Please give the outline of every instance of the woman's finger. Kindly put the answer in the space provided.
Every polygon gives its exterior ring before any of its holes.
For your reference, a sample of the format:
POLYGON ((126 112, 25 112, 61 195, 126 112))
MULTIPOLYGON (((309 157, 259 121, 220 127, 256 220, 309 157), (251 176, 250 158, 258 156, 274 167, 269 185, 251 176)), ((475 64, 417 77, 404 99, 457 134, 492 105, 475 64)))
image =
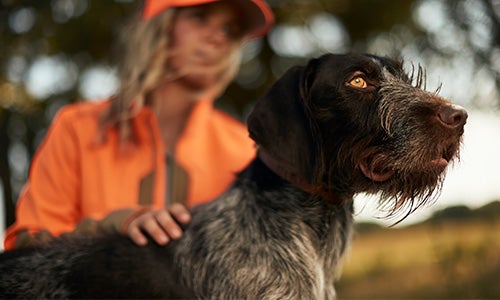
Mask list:
POLYGON ((182 235, 182 230, 169 211, 165 210, 161 210, 155 215, 157 223, 161 226, 161 227, 168 235, 170 237, 173 239, 177 239, 181 237, 182 235))
POLYGON ((139 246, 145 246, 147 243, 147 239, 138 226, 131 222, 127 228, 126 232, 129 237, 133 242, 139 246))
POLYGON ((191 220, 191 216, 189 211, 184 205, 177 203, 173 203, 169 208, 170 213, 171 213, 175 220, 184 225, 187 225, 191 220))
POLYGON ((139 217, 141 219, 139 224, 140 228, 156 242, 160 245, 164 245, 168 243, 170 239, 169 238, 166 231, 164 230, 162 225, 158 223, 157 217, 158 211, 154 212, 150 212, 139 217))

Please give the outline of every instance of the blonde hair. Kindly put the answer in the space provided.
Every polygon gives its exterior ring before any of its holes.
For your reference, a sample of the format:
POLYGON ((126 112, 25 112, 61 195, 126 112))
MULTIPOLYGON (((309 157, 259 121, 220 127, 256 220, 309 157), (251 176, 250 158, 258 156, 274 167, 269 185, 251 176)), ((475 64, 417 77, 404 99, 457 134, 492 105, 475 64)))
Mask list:
MULTIPOLYGON (((119 56, 118 67, 118 75, 121 82, 120 88, 112 99, 111 106, 100 119, 100 135, 99 140, 105 140, 107 128, 118 128, 120 142, 127 141, 138 142, 132 129, 131 122, 133 118, 144 105, 148 105, 146 99, 149 93, 161 83, 174 80, 193 71, 188 67, 180 71, 168 70, 167 59, 172 55, 169 50, 170 34, 176 15, 180 8, 172 8, 149 20, 142 20, 138 14, 125 26, 121 34, 117 50, 121 51, 119 56)), ((217 66, 221 71, 221 76, 219 82, 200 94, 199 99, 214 99, 220 95, 237 74, 240 64, 242 40, 235 42, 230 54, 217 66)))

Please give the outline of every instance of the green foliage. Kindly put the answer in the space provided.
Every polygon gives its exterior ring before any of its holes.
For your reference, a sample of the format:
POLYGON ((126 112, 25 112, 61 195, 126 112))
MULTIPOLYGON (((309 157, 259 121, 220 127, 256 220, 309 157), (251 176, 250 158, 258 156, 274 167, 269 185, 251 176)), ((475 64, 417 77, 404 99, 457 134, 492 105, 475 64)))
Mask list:
POLYGON ((375 232, 373 231, 383 230, 383 226, 382 226, 379 224, 371 222, 359 222, 355 224, 355 232, 362 234, 366 233, 375 232))
POLYGON ((436 221, 451 220, 456 220, 467 219, 472 217, 472 212, 470 208, 464 205, 458 205, 460 206, 456 206, 448 207, 434 213, 431 219, 433 221, 438 222, 436 221))
POLYGON ((500 201, 493 201, 479 208, 474 211, 474 216, 475 214, 476 218, 487 220, 492 220, 500 218, 500 201))
POLYGON ((431 217, 429 221, 433 223, 455 220, 455 221, 476 219, 477 220, 493 220, 500 217, 500 201, 494 201, 476 209, 471 209, 465 205, 451 206, 435 212, 431 217))

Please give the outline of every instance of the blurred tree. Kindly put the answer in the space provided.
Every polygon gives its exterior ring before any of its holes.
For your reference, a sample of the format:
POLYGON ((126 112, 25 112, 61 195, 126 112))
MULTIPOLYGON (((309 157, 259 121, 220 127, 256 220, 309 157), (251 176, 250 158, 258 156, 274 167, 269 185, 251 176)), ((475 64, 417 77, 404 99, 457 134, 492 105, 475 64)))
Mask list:
MULTIPOLYGON (((273 81, 292 65, 304 63, 307 59, 325 52, 357 51, 404 57, 428 68, 429 75, 438 74, 441 80, 452 83, 449 94, 466 104, 489 109, 499 107, 500 67, 500 32, 499 19, 500 9, 498 1, 436 0, 268 0, 276 15, 276 25, 268 38, 255 41, 246 46, 243 65, 237 79, 216 104, 223 109, 243 120, 255 101, 273 81)), ((120 27, 141 5, 141 1, 123 0, 48 0, 44 1, 26 0, 0 0, 0 175, 7 216, 7 225, 13 221, 13 205, 26 178, 30 160, 54 115, 62 105, 86 98, 97 98, 110 95, 118 83, 113 78, 113 42, 120 27)))
POLYGON ((13 211, 14 203, 27 176, 29 163, 51 120, 58 108, 67 103, 78 101, 83 96, 79 88, 86 69, 94 65, 111 65, 113 56, 112 43, 119 28, 127 18, 140 4, 136 1, 113 1, 59 0, 43 1, 1 0, 0 5, 0 47, 0 151, 0 172, 7 226, 14 221, 13 211))
POLYGON ((473 211, 468 207, 464 205, 454 206, 448 207, 434 213, 430 219, 431 222, 436 223, 453 220, 458 221, 468 219, 473 217, 473 211))

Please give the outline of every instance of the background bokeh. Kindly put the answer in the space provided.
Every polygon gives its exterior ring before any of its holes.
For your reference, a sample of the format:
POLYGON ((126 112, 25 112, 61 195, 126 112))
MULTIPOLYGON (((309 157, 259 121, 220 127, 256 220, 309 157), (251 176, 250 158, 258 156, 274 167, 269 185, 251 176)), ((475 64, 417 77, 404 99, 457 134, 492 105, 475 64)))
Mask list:
MULTIPOLYGON (((276 16, 276 25, 268 37, 250 42, 245 49, 243 65, 237 79, 215 104, 243 121, 261 94, 289 67, 326 52, 368 52, 404 59, 407 70, 420 64, 427 70, 427 89, 434 90, 441 87, 440 94, 465 107, 469 112, 461 161, 450 171, 437 204, 419 211, 395 228, 379 230, 377 225, 368 225, 364 222, 375 222, 384 226, 394 221, 383 219, 375 209, 375 200, 361 195, 356 200, 358 231, 354 238, 353 253, 347 263, 344 279, 340 282, 339 293, 341 297, 447 297, 500 297, 498 285, 500 242, 497 201, 500 197, 500 88, 500 0, 268 0, 276 16), (485 210, 496 216, 487 217, 480 213, 485 210), (496 276, 496 285, 487 279, 496 276)), ((119 83, 115 76, 114 58, 119 52, 113 46, 117 33, 126 21, 141 5, 141 1, 114 0, 0 0, 0 201, 4 204, 0 209, 0 238, 5 225, 13 221, 13 207, 27 175, 31 158, 56 112, 63 105, 77 101, 90 101, 107 97, 115 91, 119 83)))

